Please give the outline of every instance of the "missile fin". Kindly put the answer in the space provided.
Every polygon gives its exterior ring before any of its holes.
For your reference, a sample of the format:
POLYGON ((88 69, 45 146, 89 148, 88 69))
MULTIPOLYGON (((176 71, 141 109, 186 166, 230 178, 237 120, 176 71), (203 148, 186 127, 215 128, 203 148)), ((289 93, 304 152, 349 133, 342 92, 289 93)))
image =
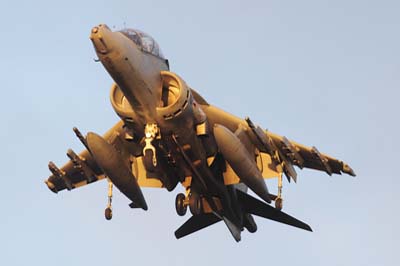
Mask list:
POLYGON ((311 151, 325 169, 325 172, 329 175, 331 176, 333 172, 331 167, 328 162, 328 159, 323 155, 319 152, 317 148, 313 146, 311 150, 311 151))
POLYGON ((70 148, 67 152, 67 155, 73 163, 75 168, 79 170, 86 179, 87 183, 91 183, 97 180, 96 175, 92 169, 87 165, 84 158, 82 158, 78 155, 71 149, 70 148))
POLYGON ((72 190, 74 187, 70 179, 66 176, 65 172, 60 169, 51 161, 50 161, 48 165, 49 170, 53 173, 52 174, 58 178, 62 179, 65 184, 65 185, 68 190, 72 190))
POLYGON ((86 140, 84 136, 82 134, 77 127, 74 127, 73 130, 77 137, 85 147, 88 151, 90 151, 86 140))

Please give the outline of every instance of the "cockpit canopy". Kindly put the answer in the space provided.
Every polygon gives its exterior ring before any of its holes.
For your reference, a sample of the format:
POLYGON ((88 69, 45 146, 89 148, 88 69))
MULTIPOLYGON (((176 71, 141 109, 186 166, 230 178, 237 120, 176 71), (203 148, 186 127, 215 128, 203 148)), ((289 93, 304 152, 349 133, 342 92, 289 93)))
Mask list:
POLYGON ((155 40, 152 37, 145 33, 135 29, 128 28, 118 31, 120 32, 131 40, 140 48, 144 51, 152 54, 163 59, 165 59, 161 50, 159 46, 155 40))

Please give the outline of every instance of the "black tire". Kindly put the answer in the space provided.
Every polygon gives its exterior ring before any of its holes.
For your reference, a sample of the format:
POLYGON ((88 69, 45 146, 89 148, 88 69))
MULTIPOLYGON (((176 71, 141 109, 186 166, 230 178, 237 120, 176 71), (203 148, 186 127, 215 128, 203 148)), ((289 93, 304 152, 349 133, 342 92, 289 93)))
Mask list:
POLYGON ((182 193, 178 193, 180 194, 177 194, 175 202, 176 211, 179 216, 184 216, 186 214, 187 210, 187 206, 184 205, 185 195, 182 193))
POLYGON ((275 201, 275 208, 280 211, 281 209, 282 211, 283 206, 283 202, 281 198, 277 198, 275 201))
POLYGON ((105 216, 106 220, 111 220, 112 218, 112 209, 108 207, 105 209, 105 216))
POLYGON ((197 215, 201 214, 202 210, 202 201, 200 196, 196 193, 191 193, 190 197, 189 198, 189 207, 192 214, 193 215, 197 215))

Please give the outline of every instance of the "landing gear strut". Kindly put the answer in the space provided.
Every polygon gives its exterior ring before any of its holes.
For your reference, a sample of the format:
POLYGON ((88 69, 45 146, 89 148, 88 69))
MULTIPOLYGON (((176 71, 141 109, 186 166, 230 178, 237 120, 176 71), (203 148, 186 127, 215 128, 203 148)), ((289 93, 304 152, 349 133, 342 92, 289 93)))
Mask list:
POLYGON ((113 184, 109 179, 108 184, 108 202, 107 206, 105 210, 105 216, 106 220, 111 220, 112 218, 112 198, 113 188, 113 184))
POLYGON ((281 173, 278 177, 278 194, 275 200, 275 208, 279 210, 281 210, 283 206, 282 191, 282 175, 281 173))
POLYGON ((145 146, 143 150, 143 154, 144 154, 146 159, 147 167, 151 168, 155 168, 157 165, 156 150, 154 146, 152 144, 153 140, 159 135, 159 129, 157 125, 158 124, 146 124, 145 129, 145 146), (149 162, 150 160, 151 158, 151 163, 149 162))

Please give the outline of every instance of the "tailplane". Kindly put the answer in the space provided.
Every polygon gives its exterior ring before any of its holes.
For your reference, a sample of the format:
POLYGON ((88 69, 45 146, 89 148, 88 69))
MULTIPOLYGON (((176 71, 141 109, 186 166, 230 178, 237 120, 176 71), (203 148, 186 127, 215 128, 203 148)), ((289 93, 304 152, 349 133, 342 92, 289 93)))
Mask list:
POLYGON ((205 228, 218 222, 222 219, 225 223, 237 243, 241 240, 241 229, 230 220, 224 216, 220 216, 213 213, 208 213, 204 214, 195 215, 190 218, 179 228, 175 231, 175 235, 177 239, 181 238, 205 228))
POLYGON ((312 232, 312 230, 310 226, 303 222, 283 212, 278 210, 271 206, 266 204, 243 192, 237 189, 237 194, 239 202, 242 204, 243 210, 247 213, 253 214, 264 218, 272 220, 312 232))
POLYGON ((195 215, 190 218, 180 227, 175 231, 175 235, 177 239, 178 239, 193 233, 205 228, 216 223, 222 220, 212 213, 206 213, 208 214, 203 214, 195 215))

